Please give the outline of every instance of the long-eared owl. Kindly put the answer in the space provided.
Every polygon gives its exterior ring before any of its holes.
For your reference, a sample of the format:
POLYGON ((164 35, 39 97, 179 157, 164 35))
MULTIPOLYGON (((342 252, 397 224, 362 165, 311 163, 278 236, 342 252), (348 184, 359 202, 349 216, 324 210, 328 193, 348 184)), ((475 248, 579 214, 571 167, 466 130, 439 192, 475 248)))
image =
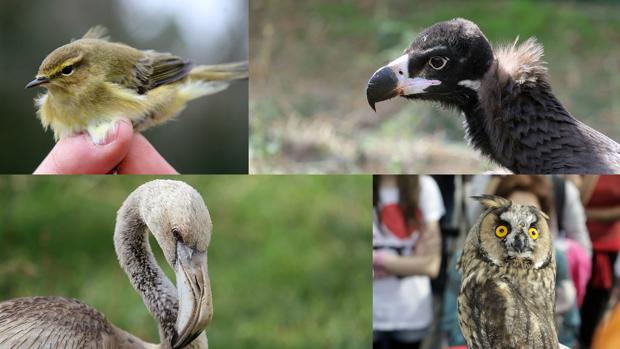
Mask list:
POLYGON ((473 198, 480 201, 485 210, 467 235, 463 247, 463 252, 456 266, 463 276, 457 304, 460 326, 468 347, 472 349, 477 348, 558 348, 558 340, 554 318, 555 296, 555 256, 547 220, 547 215, 535 207, 516 204, 506 199, 496 196, 485 195, 473 198))

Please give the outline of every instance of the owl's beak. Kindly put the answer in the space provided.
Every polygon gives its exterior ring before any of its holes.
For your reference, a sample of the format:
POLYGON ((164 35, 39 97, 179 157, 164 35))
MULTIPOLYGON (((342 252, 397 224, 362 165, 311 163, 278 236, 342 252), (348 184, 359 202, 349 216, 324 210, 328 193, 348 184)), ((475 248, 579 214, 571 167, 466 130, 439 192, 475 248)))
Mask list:
POLYGON ((519 234, 515 236, 513 246, 514 250, 515 250, 520 253, 524 252, 526 248, 526 239, 524 234, 523 233, 519 233, 519 234))

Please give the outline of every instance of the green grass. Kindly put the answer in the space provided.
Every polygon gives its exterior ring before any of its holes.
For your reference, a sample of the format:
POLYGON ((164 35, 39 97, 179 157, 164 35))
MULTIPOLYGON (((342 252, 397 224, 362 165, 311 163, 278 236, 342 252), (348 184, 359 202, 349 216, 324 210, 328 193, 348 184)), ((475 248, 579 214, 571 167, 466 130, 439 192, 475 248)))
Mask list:
MULTIPOLYGON (((370 238, 370 177, 209 176, 185 176, 181 178, 202 193, 215 225, 209 255, 209 270, 212 282, 214 305, 214 318, 207 331, 211 347, 262 348, 358 348, 370 346, 371 311, 370 238)), ((79 299, 101 311, 116 325, 149 341, 158 342, 157 327, 116 261, 112 241, 115 213, 126 196, 136 187, 152 177, 23 177, 0 177, 0 300, 33 295, 60 295, 79 299)), ((155 248, 160 263, 164 262, 159 249, 155 248)), ((173 280, 170 267, 164 269, 173 280)))

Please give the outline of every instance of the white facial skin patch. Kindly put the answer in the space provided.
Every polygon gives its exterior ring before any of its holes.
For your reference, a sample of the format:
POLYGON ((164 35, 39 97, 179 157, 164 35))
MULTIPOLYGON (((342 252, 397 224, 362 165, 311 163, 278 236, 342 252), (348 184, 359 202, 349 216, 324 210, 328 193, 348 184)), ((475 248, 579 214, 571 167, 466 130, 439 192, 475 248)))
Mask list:
POLYGON ((463 81, 459 81, 458 84, 459 85, 469 88, 475 91, 478 91, 480 87, 480 81, 478 80, 461 80, 463 81))
POLYGON ((409 75, 408 68, 409 56, 405 54, 388 64, 387 67, 393 70, 398 79, 397 90, 400 96, 407 95, 417 94, 425 92, 425 89, 431 86, 440 85, 442 81, 425 79, 420 77, 410 78, 409 75))

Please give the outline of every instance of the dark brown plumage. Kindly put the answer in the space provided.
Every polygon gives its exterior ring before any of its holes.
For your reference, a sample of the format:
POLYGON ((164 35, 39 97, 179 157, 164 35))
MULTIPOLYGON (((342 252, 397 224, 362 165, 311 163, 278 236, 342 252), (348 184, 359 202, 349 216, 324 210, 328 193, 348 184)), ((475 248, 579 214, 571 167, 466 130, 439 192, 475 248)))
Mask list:
POLYGON ((436 101, 461 110, 465 116, 467 137, 473 146, 498 163, 517 173, 620 173, 620 145, 606 136, 575 119, 555 97, 550 86, 546 68, 542 60, 543 48, 535 39, 529 39, 520 45, 516 44, 493 51, 489 42, 475 23, 461 18, 435 24, 423 31, 413 42, 403 56, 377 71, 370 79, 367 89, 367 98, 372 108, 376 103, 399 95, 406 98, 436 101))

